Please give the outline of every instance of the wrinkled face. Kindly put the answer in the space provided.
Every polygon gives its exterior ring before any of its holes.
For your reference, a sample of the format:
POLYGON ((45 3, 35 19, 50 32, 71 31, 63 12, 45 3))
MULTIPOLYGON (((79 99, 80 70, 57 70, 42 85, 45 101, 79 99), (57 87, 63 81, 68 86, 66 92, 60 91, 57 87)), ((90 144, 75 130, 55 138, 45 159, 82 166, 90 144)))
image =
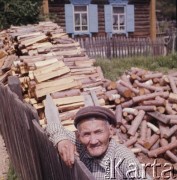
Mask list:
POLYGON ((106 151, 108 147, 110 138, 112 137, 113 131, 112 127, 111 126, 107 121, 99 119, 93 118, 89 119, 86 119, 81 121, 78 126, 77 129, 78 129, 77 136, 79 140, 86 148, 90 156, 94 157, 98 157, 104 154, 106 151))

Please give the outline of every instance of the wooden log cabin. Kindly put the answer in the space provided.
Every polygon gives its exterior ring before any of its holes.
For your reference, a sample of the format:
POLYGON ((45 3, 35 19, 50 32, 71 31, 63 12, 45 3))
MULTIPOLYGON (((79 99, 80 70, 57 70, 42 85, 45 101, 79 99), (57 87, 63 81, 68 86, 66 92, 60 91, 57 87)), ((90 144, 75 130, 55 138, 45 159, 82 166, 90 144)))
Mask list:
POLYGON ((80 35, 87 35, 91 36, 108 35, 110 36, 115 35, 124 35, 128 37, 151 37, 154 41, 156 37, 156 28, 155 5, 155 0, 44 0, 44 9, 45 13, 50 13, 56 15, 56 22, 69 34, 73 36, 80 35))

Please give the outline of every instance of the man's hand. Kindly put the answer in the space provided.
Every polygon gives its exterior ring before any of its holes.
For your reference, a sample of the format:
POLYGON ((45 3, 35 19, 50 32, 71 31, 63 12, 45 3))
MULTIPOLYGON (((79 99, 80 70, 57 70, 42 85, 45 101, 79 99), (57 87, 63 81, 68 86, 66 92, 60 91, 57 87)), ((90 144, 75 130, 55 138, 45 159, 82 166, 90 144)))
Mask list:
POLYGON ((63 140, 59 142, 58 145, 58 150, 60 155, 62 159, 66 164, 68 166, 71 168, 74 163, 74 155, 77 154, 76 149, 75 143, 74 145, 70 140, 63 140))

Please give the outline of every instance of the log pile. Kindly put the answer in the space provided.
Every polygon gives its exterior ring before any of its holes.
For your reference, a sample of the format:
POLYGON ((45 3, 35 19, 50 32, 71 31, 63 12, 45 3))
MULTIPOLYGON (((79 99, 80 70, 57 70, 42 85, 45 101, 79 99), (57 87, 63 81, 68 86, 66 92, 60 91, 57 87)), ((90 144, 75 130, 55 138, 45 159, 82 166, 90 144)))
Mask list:
POLYGON ((14 55, 14 50, 12 41, 11 41, 9 36, 8 35, 6 31, 1 31, 0 34, 0 83, 5 83, 7 81, 7 77, 11 74, 11 68, 14 60, 15 61, 18 58, 16 57, 18 56, 14 55))
POLYGON ((112 110, 115 114, 117 121, 117 130, 115 137, 119 142, 124 144, 135 152, 142 152, 146 154, 150 157, 168 156, 173 161, 177 163, 177 153, 175 149, 177 145, 177 73, 171 73, 167 75, 157 72, 153 72, 137 68, 132 68, 126 72, 115 82, 105 79, 100 67, 93 67, 95 60, 88 57, 83 49, 81 49, 78 43, 66 35, 60 27, 55 24, 50 22, 46 23, 41 22, 37 25, 20 27, 12 27, 8 31, 13 40, 15 52, 20 56, 14 62, 13 74, 19 77, 23 90, 24 100, 34 106, 38 113, 40 118, 39 122, 43 128, 47 122, 44 114, 45 96, 50 93, 60 113, 60 118, 64 126, 69 130, 74 131, 73 120, 76 113, 82 107, 92 105, 98 105, 106 107, 112 110))
POLYGON ((20 56, 13 63, 14 67, 11 74, 19 76, 22 87, 24 98, 25 101, 33 105, 37 109, 40 119, 40 123, 44 128, 46 125, 46 120, 44 114, 44 109, 45 97, 47 94, 51 94, 61 114, 61 119, 65 121, 67 113, 67 121, 64 122, 68 129, 75 130, 73 124, 72 120, 76 112, 82 107, 86 105, 105 105, 105 101, 102 96, 106 90, 103 86, 104 81, 105 81, 100 67, 94 67, 95 59, 90 59, 86 54, 84 49, 80 48, 80 44, 67 36, 59 26, 51 22, 42 22, 37 25, 31 25, 20 27, 13 26, 9 29, 7 31, 13 41, 15 52, 20 56))
POLYGON ((177 163, 177 153, 176 149, 177 145, 177 110, 176 106, 177 100, 177 93, 176 89, 177 85, 177 73, 171 73, 167 75, 157 72, 152 72, 145 70, 137 68, 130 68, 132 69, 122 75, 118 81, 116 82, 115 93, 119 100, 115 99, 116 107, 115 114, 117 119, 118 125, 118 133, 119 141, 136 152, 142 152, 146 154, 150 157, 166 156, 173 162, 177 163), (123 99, 121 103, 121 98, 123 99))

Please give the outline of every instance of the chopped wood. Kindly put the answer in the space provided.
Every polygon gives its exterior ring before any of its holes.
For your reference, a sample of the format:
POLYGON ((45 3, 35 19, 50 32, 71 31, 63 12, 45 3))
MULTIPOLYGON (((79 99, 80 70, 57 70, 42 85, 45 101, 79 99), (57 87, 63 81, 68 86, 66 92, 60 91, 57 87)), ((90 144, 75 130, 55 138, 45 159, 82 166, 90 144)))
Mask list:
POLYGON ((177 94, 177 88, 173 77, 169 75, 168 77, 172 91, 173 93, 177 94))
POLYGON ((171 106, 170 105, 168 100, 165 101, 165 106, 167 114, 169 114, 173 115, 177 114, 177 112, 173 110, 171 106))
POLYGON ((121 80, 120 80, 117 82, 128 88, 133 92, 136 94, 139 94, 139 90, 134 88, 133 87, 133 86, 128 83, 121 80))
POLYGON ((119 83, 117 83, 117 90, 120 95, 127 98, 132 97, 132 91, 126 87, 122 85, 119 83))
POLYGON ((78 89, 70 89, 72 90, 68 90, 61 92, 56 92, 51 94, 52 98, 55 99, 65 97, 72 96, 76 96, 81 94, 81 91, 78 89))
POLYGON ((75 102, 77 103, 63 105, 62 105, 57 108, 61 111, 67 111, 80 108, 80 107, 84 107, 84 102, 75 102))
POLYGON ((5 61, 6 57, 2 57, 4 58, 0 58, 0 69, 1 69, 5 61))
POLYGON ((63 105, 76 103, 80 102, 84 102, 84 97, 82 96, 73 96, 71 97, 64 97, 56 99, 53 99, 54 103, 58 106, 62 106, 63 105))
POLYGON ((158 128, 153 124, 149 122, 147 122, 147 126, 153 130, 156 134, 160 134, 160 132, 159 128, 158 128))
POLYGON ((145 141, 144 140, 146 139, 147 129, 147 123, 144 119, 141 123, 140 136, 141 140, 145 141))
POLYGON ((132 137, 127 141, 123 144, 128 147, 136 143, 137 139, 137 136, 133 136, 135 137, 132 137))
POLYGON ((21 41, 21 44, 25 46, 26 47, 35 43, 46 40, 47 38, 47 36, 43 34, 44 35, 41 35, 37 37, 28 39, 28 40, 21 41))
POLYGON ((150 85, 146 85, 145 83, 141 83, 136 80, 135 79, 135 84, 139 87, 148 89, 154 91, 163 91, 163 88, 162 87, 158 87, 150 85))
POLYGON ((133 102, 136 103, 146 100, 152 99, 156 97, 156 96, 167 97, 169 96, 169 93, 167 92, 153 92, 155 93, 145 95, 137 96, 132 98, 133 102))
POLYGON ((150 149, 151 150, 152 150, 156 149, 160 147, 160 139, 158 139, 155 143, 150 149))
MULTIPOLYGON (((173 154, 170 150, 168 150, 165 152, 169 158, 171 158, 172 161, 177 163, 177 157, 175 154, 174 156, 174 152, 173 154)), ((161 143, 162 147, 168 145, 168 141, 167 140, 163 138, 163 139, 160 140, 160 145, 161 143)))
POLYGON ((156 106, 135 106, 134 108, 138 110, 143 110, 147 112, 148 112, 151 111, 149 112, 156 111, 156 106))
POLYGON ((161 73, 156 73, 152 74, 151 73, 143 75, 143 80, 146 80, 154 78, 160 78, 164 75, 161 73))
POLYGON ((7 57, 7 52, 5 50, 1 49, 0 50, 0 59, 5 57, 6 55, 7 57))
POLYGON ((127 101, 121 104, 121 105, 124 109, 126 107, 130 107, 134 104, 133 100, 128 100, 130 101, 127 101))
POLYGON ((165 99, 162 98, 160 99, 151 100, 143 101, 143 105, 151 105, 158 106, 165 105, 165 99))
POLYGON ((38 68, 39 68, 53 64, 59 61, 58 60, 57 58, 52 58, 54 59, 51 59, 43 61, 38 61, 34 63, 35 67, 38 68))
POLYGON ((122 121, 122 109, 121 105, 117 105, 116 108, 115 115, 117 123, 120 124, 122 121))
POLYGON ((156 111, 157 112, 148 112, 148 116, 149 115, 154 118, 165 124, 169 123, 170 119, 170 118, 167 117, 167 116, 156 111))
POLYGON ((50 93, 52 93, 60 91, 67 90, 73 88, 79 88, 83 85, 78 81, 72 81, 71 83, 63 84, 57 85, 53 84, 53 86, 44 88, 40 88, 39 90, 38 85, 36 85, 36 89, 35 94, 36 92, 36 97, 39 98, 44 96, 50 93))
POLYGON ((177 125, 173 125, 175 126, 171 127, 167 133, 167 134, 164 135, 165 138, 169 138, 170 137, 175 133, 176 133, 177 129, 177 125))
POLYGON ((2 65, 1 70, 5 72, 10 70, 13 63, 13 60, 14 62, 17 58, 17 56, 15 55, 10 55, 5 58, 3 66, 2 65))
POLYGON ((177 103, 177 94, 173 93, 170 93, 169 96, 169 102, 172 102, 177 103))
POLYGON ((154 150, 149 151, 148 154, 149 157, 156 157, 161 154, 166 152, 167 151, 177 147, 177 140, 175 142, 171 143, 168 144, 168 145, 158 148, 154 150))
POLYGON ((159 135, 155 134, 153 134, 150 138, 146 139, 148 140, 144 142, 143 145, 145 148, 149 149, 158 141, 159 137, 159 135))
POLYGON ((141 110, 140 110, 138 114, 132 122, 132 124, 129 130, 128 129, 128 134, 133 135, 131 136, 135 135, 136 132, 138 128, 142 121, 145 114, 145 111, 141 110))
POLYGON ((132 114, 136 116, 138 115, 138 110, 133 108, 123 108, 123 112, 128 112, 126 113, 132 114))
POLYGON ((176 124, 177 126, 177 119, 171 119, 170 122, 170 124, 176 124))
POLYGON ((56 77, 60 76, 69 72, 70 72, 70 69, 67 67, 65 65, 62 61, 57 61, 59 62, 53 63, 53 64, 46 67, 43 67, 34 71, 34 76, 38 82, 46 81, 46 80, 56 77))

